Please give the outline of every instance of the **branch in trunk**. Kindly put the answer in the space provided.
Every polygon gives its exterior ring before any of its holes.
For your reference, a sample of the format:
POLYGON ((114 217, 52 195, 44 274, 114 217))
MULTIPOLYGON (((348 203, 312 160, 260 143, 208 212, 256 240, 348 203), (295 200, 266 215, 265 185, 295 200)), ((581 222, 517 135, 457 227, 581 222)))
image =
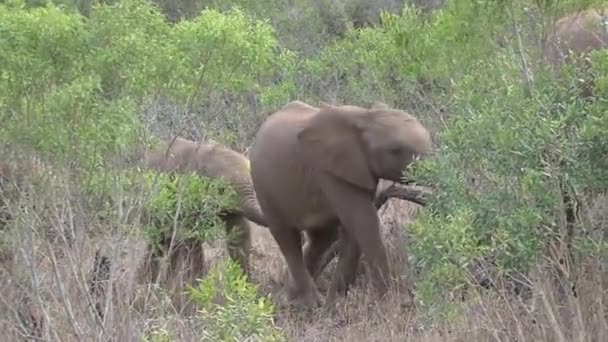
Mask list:
POLYGON ((426 201, 421 197, 425 193, 431 193, 428 191, 424 191, 410 188, 406 187, 399 187, 393 184, 376 196, 374 202, 376 209, 380 209, 388 200, 392 198, 396 198, 409 201, 424 206, 426 205, 426 201))

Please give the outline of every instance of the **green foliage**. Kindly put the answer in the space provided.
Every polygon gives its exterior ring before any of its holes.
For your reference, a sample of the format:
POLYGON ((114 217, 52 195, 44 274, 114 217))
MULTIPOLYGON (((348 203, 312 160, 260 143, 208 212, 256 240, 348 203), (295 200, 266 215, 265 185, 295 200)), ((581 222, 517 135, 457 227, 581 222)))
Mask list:
POLYGON ((201 94, 206 94, 200 90, 213 89, 217 91, 230 91, 239 92, 248 89, 254 89, 258 86, 257 80, 270 72, 276 57, 277 42, 272 28, 268 23, 250 18, 236 8, 229 12, 225 13, 210 9, 202 11, 201 15, 191 21, 182 21, 172 29, 170 40, 175 42, 175 52, 171 55, 174 77, 180 82, 175 86, 190 97, 201 94))
MULTIPOLYGON (((590 76, 570 67, 558 79, 541 69, 534 70, 535 79, 530 88, 523 77, 521 56, 528 56, 528 48, 519 49, 516 39, 504 48, 496 49, 484 25, 472 28, 466 42, 450 39, 459 27, 450 25, 473 13, 489 18, 496 14, 476 10, 465 15, 452 7, 434 18, 425 38, 407 37, 422 45, 435 41, 446 45, 426 46, 440 56, 451 56, 461 62, 443 64, 447 68, 439 74, 451 74, 451 85, 447 95, 451 120, 438 136, 442 146, 436 156, 417 165, 410 176, 422 183, 433 185, 437 191, 426 210, 410 227, 414 237, 412 247, 421 269, 418 298, 427 309, 439 308, 455 298, 455 292, 470 282, 473 264, 481 260, 491 260, 492 273, 498 275, 513 272, 526 272, 542 255, 546 243, 560 237, 559 227, 564 224, 562 189, 591 195, 605 191, 608 185, 601 149, 606 150, 605 139, 608 129, 605 123, 608 104, 601 83, 605 73, 603 56, 597 54, 592 73, 599 77, 595 97, 585 100, 581 98, 579 85, 571 81, 590 76), (449 31, 438 27, 452 27, 449 31), (468 60, 459 59, 464 54, 468 60)), ((512 13, 510 18, 521 28, 523 19, 512 13)))
POLYGON ((91 38, 91 61, 89 67, 97 73, 101 78, 102 91, 106 96, 117 97, 124 94, 137 99, 153 95, 171 84, 172 72, 175 64, 172 58, 174 51, 171 45, 170 28, 157 8, 150 5, 147 0, 125 0, 112 5, 98 5, 88 21, 89 34, 91 38))
MULTIPOLYGON (((152 244, 157 245, 161 236, 171 236, 175 227, 177 241, 183 241, 187 239, 196 239, 202 241, 209 241, 221 235, 224 229, 224 225, 220 218, 221 213, 235 209, 237 205, 237 194, 233 187, 222 179, 213 179, 200 176, 195 173, 184 174, 162 173, 144 170, 132 169, 113 174, 99 173, 92 175, 85 180, 83 187, 91 195, 104 196, 105 200, 104 210, 98 209, 98 217, 113 220, 120 219, 114 216, 118 208, 128 203, 143 210, 141 218, 145 236, 152 244)), ((128 225, 137 225, 136 221, 132 218, 126 221, 128 225)))
POLYGON ((153 330, 148 336, 143 337, 143 341, 146 342, 169 342, 173 341, 171 338, 170 334, 167 330, 163 329, 153 330))
POLYGON ((26 146, 36 151, 49 154, 58 158, 71 158, 82 161, 88 166, 98 165, 102 157, 132 143, 139 129, 138 121, 135 115, 135 103, 131 98, 123 96, 112 99, 102 95, 103 75, 95 71, 97 64, 91 60, 93 52, 89 30, 78 15, 66 13, 53 6, 24 10, 20 8, 9 8, 2 5, 0 9, 0 62, 3 66, 0 79, 0 120, 6 123, 0 131, 0 139, 3 144, 11 143, 26 146))
POLYGON ((175 221, 179 223, 176 237, 180 242, 188 239, 197 239, 201 241, 208 241, 223 228, 223 223, 220 219, 220 214, 225 211, 235 209, 237 205, 237 196, 235 190, 221 179, 211 179, 199 176, 195 174, 179 175, 144 173, 146 186, 150 191, 154 188, 158 189, 150 199, 146 206, 146 210, 150 213, 147 236, 155 242, 161 233, 170 236, 175 221))
POLYGON ((14 6, 0 5, 0 62, 3 66, 0 81, 0 120, 9 123, 0 130, 2 143, 18 143, 53 156, 74 158, 88 166, 98 166, 104 158, 134 144, 137 135, 143 132, 137 112, 144 106, 160 97, 191 107, 195 104, 208 101, 213 93, 257 91, 260 84, 274 76, 274 67, 281 67, 289 54, 279 51, 273 28, 263 21, 252 19, 238 9, 225 13, 207 9, 192 20, 170 26, 159 11, 146 0, 126 0, 111 4, 98 4, 86 22, 78 13, 67 13, 52 5, 30 9, 14 6))
POLYGON ((216 341, 237 341, 250 340, 273 341, 285 341, 285 337, 280 329, 275 326, 273 320, 274 307, 268 299, 258 295, 256 287, 248 281, 238 265, 231 260, 227 260, 225 264, 215 266, 199 284, 196 288, 189 288, 191 298, 200 306, 199 314, 204 323, 203 340, 216 341))
POLYGON ((498 6, 488 8, 485 16, 479 15, 483 7, 475 2, 458 3, 428 19, 415 7, 404 7, 399 15, 383 11, 380 26, 347 31, 342 39, 330 43, 316 55, 302 62, 298 70, 298 78, 307 80, 297 96, 311 101, 326 100, 368 105, 379 100, 401 108, 423 107, 434 100, 430 96, 439 98, 450 85, 452 78, 468 74, 476 61, 485 58, 496 48, 496 44, 481 44, 501 31, 505 21, 504 16, 493 12, 498 6))

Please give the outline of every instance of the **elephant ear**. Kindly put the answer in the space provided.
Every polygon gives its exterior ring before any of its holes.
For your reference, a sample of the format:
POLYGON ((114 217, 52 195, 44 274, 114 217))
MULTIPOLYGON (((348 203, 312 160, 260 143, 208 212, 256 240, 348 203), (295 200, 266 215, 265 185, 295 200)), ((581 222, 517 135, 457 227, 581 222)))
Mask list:
POLYGON ((376 181, 371 171, 361 138, 361 132, 357 121, 363 113, 357 113, 351 109, 345 110, 338 107, 322 103, 318 113, 309 120, 307 124, 297 136, 306 162, 318 169, 326 171, 352 184, 367 190, 375 191, 376 181))

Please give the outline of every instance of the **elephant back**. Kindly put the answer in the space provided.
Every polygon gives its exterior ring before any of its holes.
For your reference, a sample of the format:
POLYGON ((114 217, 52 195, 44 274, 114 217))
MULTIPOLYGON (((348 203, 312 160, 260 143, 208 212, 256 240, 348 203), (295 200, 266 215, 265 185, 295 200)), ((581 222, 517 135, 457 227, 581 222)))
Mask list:
POLYGON ((250 167, 250 162, 244 155, 223 145, 217 144, 210 144, 204 146, 198 150, 196 159, 198 163, 196 170, 202 175, 207 177, 216 178, 222 177, 227 181, 233 184, 241 184, 246 183, 251 184, 250 167))
POLYGON ((232 185, 251 184, 250 169, 250 164, 248 159, 244 155, 225 146, 220 144, 199 143, 178 137, 173 142, 162 144, 153 151, 147 155, 144 161, 144 168, 162 172, 173 172, 180 173, 195 172, 201 176, 215 179, 222 178, 232 185))
POLYGON ((600 10, 592 9, 572 14, 562 18, 556 22, 554 29, 548 38, 545 47, 545 57, 554 64, 562 64, 564 57, 570 51, 577 55, 584 54, 596 49, 604 49, 608 48, 608 14, 604 13, 600 10))

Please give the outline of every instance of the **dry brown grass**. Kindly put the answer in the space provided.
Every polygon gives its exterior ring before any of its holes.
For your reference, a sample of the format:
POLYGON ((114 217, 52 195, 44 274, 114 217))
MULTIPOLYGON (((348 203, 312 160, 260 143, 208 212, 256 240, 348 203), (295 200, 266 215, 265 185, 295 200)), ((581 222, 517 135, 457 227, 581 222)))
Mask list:
MULTIPOLYGON (((136 231, 116 223, 110 224, 97 221, 78 197, 67 179, 55 178, 36 190, 7 206, 16 220, 9 234, 13 248, 12 260, 4 260, 0 272, 0 336, 7 341, 25 340, 66 341, 139 341, 157 331, 168 330, 176 341, 195 341, 201 339, 201 321, 175 310, 162 288, 147 288, 148 300, 139 309, 130 304, 133 293, 144 290, 136 286, 135 275, 143 255, 144 243, 136 231), (89 293, 88 283, 95 253, 99 249, 112 260, 109 286, 112 290, 100 302, 103 318, 97 315, 94 305, 96 301, 89 293)), ((407 251, 408 236, 402 226, 414 217, 416 205, 392 199, 381 210, 384 240, 388 249, 393 271, 405 276, 382 302, 375 302, 367 292, 371 287, 364 276, 360 277, 348 296, 339 300, 333 311, 320 309, 313 313, 294 312, 285 305, 283 286, 288 278, 285 263, 274 240, 265 228, 253 225, 252 281, 258 285, 262 294, 270 294, 277 308, 276 321, 291 341, 601 341, 608 331, 608 323, 604 307, 607 273, 601 257, 592 257, 579 263, 579 268, 571 270, 571 278, 577 281, 577 296, 557 288, 549 271, 549 259, 529 277, 533 286, 531 299, 520 299, 514 295, 493 291, 477 292, 472 288, 462 306, 462 311, 453 322, 433 325, 418 308, 402 308, 402 291, 416 276, 409 267, 407 251)), ((228 257, 222 240, 206 246, 206 261, 210 265, 228 257)), ((607 207, 599 201, 592 217, 595 226, 605 229, 607 207)), ((320 278, 321 287, 326 284, 334 268, 335 260, 320 278)))

